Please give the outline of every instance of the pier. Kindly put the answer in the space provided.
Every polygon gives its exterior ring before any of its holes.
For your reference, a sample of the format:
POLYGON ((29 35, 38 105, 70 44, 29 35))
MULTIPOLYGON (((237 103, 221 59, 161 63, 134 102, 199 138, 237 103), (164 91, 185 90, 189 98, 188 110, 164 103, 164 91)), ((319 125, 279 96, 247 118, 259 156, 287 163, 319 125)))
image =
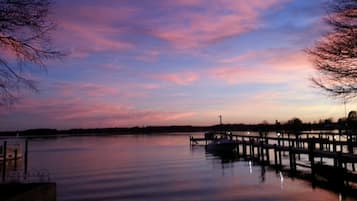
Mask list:
MULTIPOLYGON (((356 164, 357 162, 357 154, 354 154, 354 150, 357 146, 356 136, 350 132, 341 132, 337 133, 329 132, 301 132, 296 134, 292 133, 282 133, 278 132, 273 136, 261 132, 254 136, 248 132, 240 135, 232 134, 228 137, 234 141, 235 147, 232 151, 237 157, 277 169, 287 171, 293 174, 299 175, 304 175, 308 174, 310 179, 324 178, 329 183, 338 187, 342 187, 356 188, 357 180, 356 164)), ((201 138, 195 138, 191 136, 190 143, 192 146, 201 145, 207 145, 213 142, 213 139, 201 138)))
POLYGON ((16 142, 5 140, 0 144, 0 151, 1 177, 2 183, 6 183, 7 176, 7 172, 12 171, 17 171, 19 170, 19 166, 21 165, 23 170, 23 175, 27 175, 28 153, 28 140, 26 139, 20 142, 18 141, 16 142))

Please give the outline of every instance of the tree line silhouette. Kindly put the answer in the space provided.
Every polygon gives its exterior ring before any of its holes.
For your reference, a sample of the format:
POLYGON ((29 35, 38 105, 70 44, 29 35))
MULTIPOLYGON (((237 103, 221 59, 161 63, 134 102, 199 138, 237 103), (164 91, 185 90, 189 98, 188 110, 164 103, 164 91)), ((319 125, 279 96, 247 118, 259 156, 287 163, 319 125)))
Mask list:
POLYGON ((160 134, 180 132, 194 132, 217 131, 242 131, 265 132, 290 132, 297 133, 301 131, 324 130, 357 130, 357 111, 350 111, 347 118, 343 117, 334 122, 332 118, 323 119, 313 122, 304 122, 299 118, 295 117, 285 122, 281 123, 277 121, 274 123, 268 123, 267 121, 257 124, 220 124, 208 126, 193 126, 189 125, 177 126, 159 126, 127 127, 103 128, 90 128, 62 130, 44 128, 40 129, 34 129, 19 131, 8 131, 0 132, 0 136, 49 136, 56 135, 54 136, 69 135, 112 135, 119 134, 117 135, 130 134, 160 134))

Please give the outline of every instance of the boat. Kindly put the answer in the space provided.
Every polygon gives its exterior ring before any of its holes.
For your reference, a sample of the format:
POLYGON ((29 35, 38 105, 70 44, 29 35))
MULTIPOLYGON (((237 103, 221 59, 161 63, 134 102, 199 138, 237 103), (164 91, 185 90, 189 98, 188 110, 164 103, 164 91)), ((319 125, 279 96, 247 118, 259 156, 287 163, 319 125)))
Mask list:
POLYGON ((206 145, 207 152, 232 152, 234 149, 236 144, 234 140, 232 138, 232 132, 228 131, 210 131, 205 133, 205 139, 210 141, 211 142, 206 145))

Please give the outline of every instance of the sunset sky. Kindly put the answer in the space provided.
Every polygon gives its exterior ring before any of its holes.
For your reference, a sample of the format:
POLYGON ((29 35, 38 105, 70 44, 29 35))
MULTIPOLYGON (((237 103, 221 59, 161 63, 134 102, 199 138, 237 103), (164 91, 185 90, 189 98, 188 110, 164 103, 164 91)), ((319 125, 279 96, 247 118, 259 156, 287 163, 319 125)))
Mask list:
MULTIPOLYGON (((327 97, 319 90, 313 87, 309 79, 315 73, 304 49, 312 46, 327 30, 322 18, 326 15, 325 0, 149 0, 91 1, 85 0, 56 0, 53 16, 58 25, 56 31, 52 34, 54 45, 69 55, 60 61, 49 61, 46 72, 40 69, 33 68, 32 76, 38 83, 39 93, 25 92, 19 102, 10 108, 0 108, 0 130, 9 130, 39 128, 55 128, 60 129, 92 127, 111 127, 161 125, 209 125, 218 123, 218 115, 222 114, 224 123, 259 123, 265 120, 272 123, 276 120, 283 122, 293 117, 298 117, 305 121, 312 121, 330 117, 337 118, 344 116, 344 107, 341 102, 327 97)), ((347 110, 357 109, 354 105, 348 103, 347 110)))

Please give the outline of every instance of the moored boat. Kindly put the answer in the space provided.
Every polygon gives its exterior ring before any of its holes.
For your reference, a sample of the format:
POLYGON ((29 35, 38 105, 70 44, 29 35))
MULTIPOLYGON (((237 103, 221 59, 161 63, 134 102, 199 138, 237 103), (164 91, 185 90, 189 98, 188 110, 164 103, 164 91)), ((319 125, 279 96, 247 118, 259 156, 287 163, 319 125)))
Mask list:
POLYGON ((207 151, 222 152, 231 152, 234 150, 235 146, 235 142, 232 138, 232 132, 222 131, 211 131, 205 133, 205 137, 206 139, 211 141, 211 142, 207 144, 206 149, 207 147, 207 151))

